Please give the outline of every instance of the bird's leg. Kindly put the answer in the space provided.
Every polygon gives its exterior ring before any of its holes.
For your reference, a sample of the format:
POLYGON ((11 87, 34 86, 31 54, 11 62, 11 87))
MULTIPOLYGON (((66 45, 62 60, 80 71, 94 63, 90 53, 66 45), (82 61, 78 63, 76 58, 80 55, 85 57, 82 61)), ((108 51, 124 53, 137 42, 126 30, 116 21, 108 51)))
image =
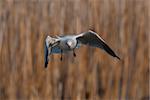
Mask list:
POLYGON ((76 54, 74 48, 73 51, 73 56, 76 57, 76 54))
POLYGON ((60 60, 62 61, 62 55, 63 51, 61 49, 61 56, 60 60))

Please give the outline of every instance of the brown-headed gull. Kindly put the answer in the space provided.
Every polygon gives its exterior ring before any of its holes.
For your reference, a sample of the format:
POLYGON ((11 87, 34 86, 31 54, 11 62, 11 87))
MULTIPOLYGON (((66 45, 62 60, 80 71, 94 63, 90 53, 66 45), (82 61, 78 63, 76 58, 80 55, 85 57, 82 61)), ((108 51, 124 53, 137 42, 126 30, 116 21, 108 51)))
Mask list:
POLYGON ((64 53, 68 51, 73 51, 74 58, 76 56, 75 51, 76 48, 80 47, 81 44, 89 45, 90 46, 97 47, 102 49, 112 56, 117 58, 120 59, 114 52, 106 43, 98 34, 93 31, 89 30, 90 31, 86 32, 76 35, 72 35, 60 36, 56 36, 55 38, 53 37, 47 36, 45 40, 45 67, 47 67, 48 61, 48 55, 52 54, 59 53, 61 54, 61 56, 60 60, 62 61, 62 53, 64 53))

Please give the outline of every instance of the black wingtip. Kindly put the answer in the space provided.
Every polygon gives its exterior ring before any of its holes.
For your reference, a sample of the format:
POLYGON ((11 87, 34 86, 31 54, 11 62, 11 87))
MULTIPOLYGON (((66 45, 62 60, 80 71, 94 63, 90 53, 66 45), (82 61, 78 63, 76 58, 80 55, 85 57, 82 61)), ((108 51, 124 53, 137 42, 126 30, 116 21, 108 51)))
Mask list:
POLYGON ((48 62, 45 62, 45 63, 44 67, 47 68, 48 62))
POLYGON ((48 49, 46 45, 46 41, 45 43, 45 47, 44 52, 44 58, 45 64, 44 62, 44 67, 47 68, 48 62, 48 49))
POLYGON ((120 60, 121 60, 120 57, 116 56, 115 57, 120 60))

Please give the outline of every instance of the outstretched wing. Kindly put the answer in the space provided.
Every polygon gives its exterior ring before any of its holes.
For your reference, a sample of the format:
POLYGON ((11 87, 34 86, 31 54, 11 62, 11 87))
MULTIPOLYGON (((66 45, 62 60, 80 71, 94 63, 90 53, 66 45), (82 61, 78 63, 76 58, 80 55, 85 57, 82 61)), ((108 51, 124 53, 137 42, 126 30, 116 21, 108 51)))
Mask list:
POLYGON ((104 50, 109 54, 112 56, 117 58, 120 59, 114 52, 105 42, 98 34, 90 30, 88 32, 82 33, 78 35, 77 35, 76 39, 82 43, 83 44, 92 46, 100 48, 104 50))
MULTIPOLYGON (((48 63, 48 55, 54 52, 56 52, 56 50, 52 50, 52 48, 58 45, 60 41, 59 39, 50 37, 51 36, 47 36, 45 40, 44 49, 44 59, 45 69, 47 67, 48 63)), ((58 50, 57 51, 58 53, 58 50)))

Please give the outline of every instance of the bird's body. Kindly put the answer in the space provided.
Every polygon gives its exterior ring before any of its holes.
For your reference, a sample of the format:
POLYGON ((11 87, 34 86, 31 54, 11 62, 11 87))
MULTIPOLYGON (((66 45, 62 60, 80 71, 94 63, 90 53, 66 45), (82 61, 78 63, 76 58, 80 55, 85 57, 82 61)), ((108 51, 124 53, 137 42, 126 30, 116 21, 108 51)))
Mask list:
POLYGON ((58 46, 59 48, 65 51, 69 51, 76 48, 77 42, 76 38, 74 37, 76 36, 63 36, 65 37, 60 37, 59 40, 60 40, 60 44, 58 46))
POLYGON ((90 30, 87 32, 85 32, 77 35, 73 35, 61 36, 62 37, 57 36, 56 38, 53 38, 49 36, 48 35, 45 41, 45 67, 47 67, 48 61, 48 55, 57 53, 59 54, 60 52, 61 56, 61 61, 62 59, 62 53, 68 52, 69 51, 73 51, 73 55, 76 56, 74 49, 75 51, 75 49, 80 47, 81 43, 82 44, 88 45, 100 48, 104 50, 109 54, 114 57, 118 57, 116 58, 120 59, 113 51, 105 42, 98 34, 90 30))

